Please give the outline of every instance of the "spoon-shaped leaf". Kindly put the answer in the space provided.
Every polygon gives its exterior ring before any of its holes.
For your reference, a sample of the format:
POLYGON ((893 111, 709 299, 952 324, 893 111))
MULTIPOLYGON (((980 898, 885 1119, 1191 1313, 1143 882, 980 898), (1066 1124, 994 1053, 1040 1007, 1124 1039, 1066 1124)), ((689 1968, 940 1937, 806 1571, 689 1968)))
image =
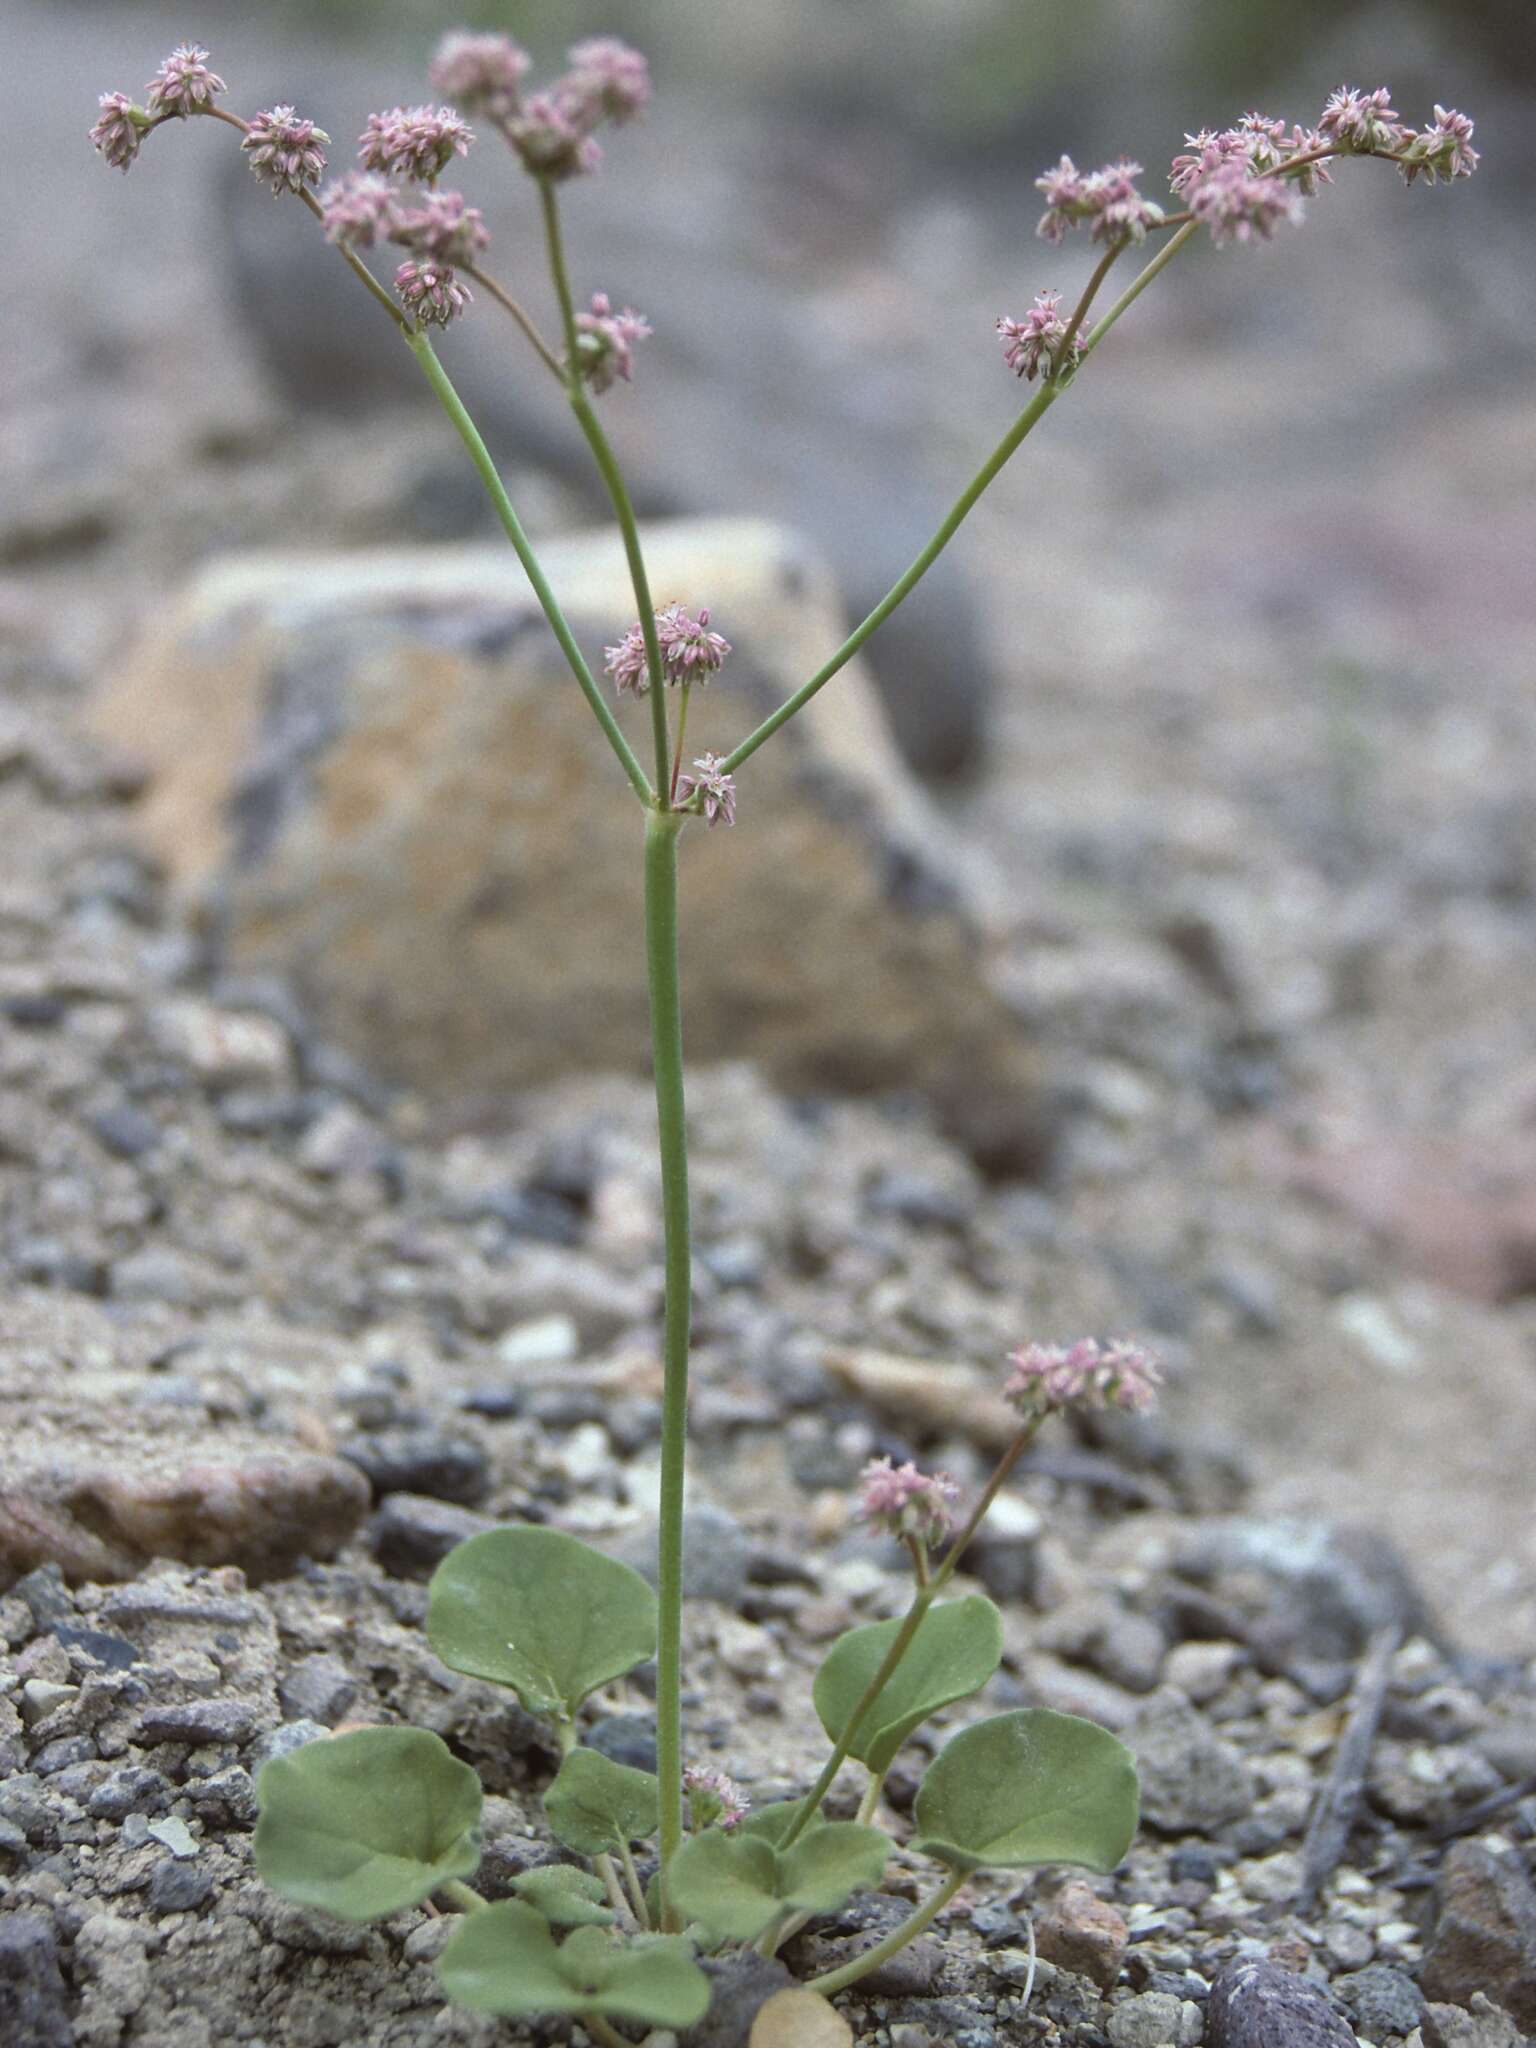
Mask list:
POLYGON ((582 1854, 596 1855, 656 1834, 659 1824, 659 1782, 654 1774, 619 1764, 596 1750, 577 1748, 567 1755, 558 1774, 544 1795, 545 1814, 558 1841, 582 1854))
POLYGON ((924 1777, 914 1805, 918 1836, 912 1847, 959 1870, 1020 1867, 1042 1863, 1071 1863, 1108 1873, 1122 1860, 1135 1834, 1139 1810, 1138 1784, 1132 1755, 1113 1735, 1085 1719, 1044 1709, 1027 1709, 1000 1715, 961 1731, 945 1746, 924 1777))
POLYGON ((790 1910, 825 1911, 839 1904, 859 1888, 879 1883, 891 1844, 880 1830, 852 1823, 826 1823, 807 1832, 789 1850, 778 1850, 762 1837, 709 1829, 690 1838, 675 1857, 668 1875, 668 1901, 689 1920, 700 1923, 721 1938, 751 1940, 790 1910))
POLYGON ((591 1873, 563 1863, 525 1871, 512 1880, 512 1889, 554 1928, 612 1925, 616 1914, 602 1902, 605 1891, 601 1880, 591 1873))
POLYGON ((558 1947, 545 1921, 530 1905, 507 1900, 472 1915, 457 1927, 437 1965, 445 1989, 454 2000, 475 2010, 510 2017, 542 2013, 597 2014, 671 2028, 689 2027, 702 2017, 710 2001, 710 1984, 683 1943, 649 1939, 624 1947, 599 1928, 581 1928, 558 1947))
POLYGON ((490 1530, 457 1546, 436 1570, 429 1587, 428 1634, 436 1654, 454 1669, 512 1687, 527 1711, 569 1719, 590 1692, 653 1656, 656 1645, 656 1598, 639 1573, 566 1534, 533 1525, 490 1530))
MULTIPOLYGON (((755 1838, 765 1840, 776 1846, 798 1816, 804 1803, 802 1799, 788 1799, 753 1808, 730 1833, 736 1838, 755 1838)), ((827 1825, 824 1815, 818 1811, 808 1823, 805 1834, 827 1825)))
MULTIPOLYGON (((860 1731, 848 1752, 878 1776, 883 1774, 914 1730, 935 1712, 980 1690, 995 1673, 1002 1655, 1001 1618, 992 1602, 979 1594, 928 1609, 899 1664, 861 1720, 860 1731)), ((825 1731, 834 1743, 840 1738, 904 1623, 899 1618, 854 1629, 838 1640, 820 1666, 814 1682, 813 1700, 825 1731)))
POLYGON ((267 1883, 287 1898, 358 1924, 421 1902, 446 1881, 470 1877, 480 1861, 481 1784, 473 1769, 454 1758, 437 1735, 407 1727, 378 1727, 316 1741, 266 1764, 256 1780, 259 1816, 254 1845, 257 1867, 267 1883))

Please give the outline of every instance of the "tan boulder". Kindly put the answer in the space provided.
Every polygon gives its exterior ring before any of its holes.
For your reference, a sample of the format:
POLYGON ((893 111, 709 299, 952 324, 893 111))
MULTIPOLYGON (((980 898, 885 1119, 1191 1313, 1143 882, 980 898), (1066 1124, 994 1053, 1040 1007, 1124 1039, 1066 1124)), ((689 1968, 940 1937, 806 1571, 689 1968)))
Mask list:
MULTIPOLYGON (((98 727, 149 759, 143 826, 179 889, 205 908, 228 966, 290 974, 324 1032, 390 1078, 453 1101, 526 1086, 572 1069, 643 1068, 648 1053, 639 912, 642 819, 509 551, 478 546, 405 553, 237 557, 204 571, 101 694, 98 727)), ((1002 947, 992 883, 900 765, 870 685, 855 663, 742 771, 735 829, 690 828, 683 850, 683 970, 690 1055, 757 1059, 790 1087, 923 1089, 976 1141, 1016 1164, 1040 1131, 1037 1064, 993 975, 1002 947)), ((692 704, 686 752, 725 751, 818 665, 845 634, 828 577, 797 538, 759 521, 660 524, 646 536, 656 600, 707 604, 738 650, 721 678, 692 704)), ((617 536, 604 531, 547 545, 546 568, 594 668, 635 612, 617 536)), ((642 761, 650 738, 645 705, 625 704, 621 716, 642 761)))

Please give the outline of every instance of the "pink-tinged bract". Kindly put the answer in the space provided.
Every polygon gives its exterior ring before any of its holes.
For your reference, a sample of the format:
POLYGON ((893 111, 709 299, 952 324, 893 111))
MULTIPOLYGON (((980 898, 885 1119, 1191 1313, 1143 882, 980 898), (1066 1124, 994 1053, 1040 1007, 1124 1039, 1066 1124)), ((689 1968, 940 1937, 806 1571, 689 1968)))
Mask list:
POLYGON ((706 826, 722 825, 734 826, 737 791, 734 777, 724 771, 722 757, 707 751, 693 762, 694 773, 678 776, 677 796, 685 805, 698 795, 706 826))
POLYGON ((388 180, 374 173, 347 172, 319 196, 326 239, 336 245, 356 250, 367 249, 389 237, 397 221, 398 193, 388 180))
POLYGON ((300 193, 317 185, 326 167, 325 149, 331 138, 311 121, 298 116, 293 106, 284 104, 256 114, 240 144, 248 156, 255 175, 277 195, 285 192, 300 193))
POLYGON ((1208 228, 1217 246, 1270 239, 1281 223, 1299 223, 1305 211, 1300 193, 1284 177, 1252 175, 1238 159, 1223 164, 1199 183, 1187 195, 1194 218, 1208 228))
POLYGON ((742 1820, 749 1809, 749 1802, 741 1787, 725 1773, 707 1766, 686 1765, 682 1774, 682 1786, 688 1801, 690 1823, 695 1833, 712 1824, 728 1831, 742 1820))
POLYGON ((931 1547, 943 1540, 953 1525, 952 1503, 958 1498, 959 1486, 948 1474, 924 1474, 911 1462, 896 1467, 889 1457, 869 1461, 860 1477, 860 1515, 866 1522, 902 1540, 914 1540, 931 1547))
POLYGON ((648 61, 642 53, 615 37, 596 37, 577 43, 569 52, 570 70, 561 85, 562 91, 591 102, 596 118, 605 118, 620 126, 640 113, 653 97, 648 61))
POLYGON ((472 299, 470 290, 457 282, 453 269, 446 265, 408 261, 398 267, 395 278, 395 289, 408 313, 421 324, 445 327, 463 312, 472 299))
POLYGON ((490 237, 479 209, 467 205, 461 192, 437 191, 426 194, 419 206, 398 209, 393 222, 390 238, 437 265, 473 266, 489 247, 490 237))
POLYGON ((433 180, 458 156, 465 155, 474 139, 472 130, 451 106, 397 107, 369 116, 359 143, 358 157, 365 169, 423 182, 433 180))
POLYGON ((519 116, 507 125, 506 133, 530 174, 557 182, 594 171, 602 160, 601 148, 590 135, 592 109, 589 103, 567 99, 560 91, 535 94, 526 101, 519 116))
POLYGON ((212 107, 216 97, 227 90, 224 80, 210 69, 208 51, 197 44, 186 44, 177 48, 161 65, 146 89, 147 110, 154 116, 173 116, 179 118, 205 112, 212 107))
POLYGON ((110 167, 126 172, 137 156, 149 118, 122 92, 111 92, 100 96, 98 117, 89 132, 89 139, 110 167))
POLYGON ((1319 120, 1318 129, 1325 142, 1343 151, 1364 154, 1396 151, 1406 139, 1407 133, 1391 103, 1391 90, 1385 86, 1364 94, 1345 85, 1331 95, 1319 120))
POLYGON ((606 293, 595 293, 589 311, 575 316, 579 340, 579 362, 582 379, 596 395, 607 391, 616 380, 632 381, 634 346, 653 333, 644 317, 628 306, 616 313, 606 293))
MULTIPOLYGON (((1061 292, 1048 289, 1038 293, 1034 304, 1022 321, 1002 316, 997 323, 997 330, 1004 346, 1005 361, 1009 369, 1022 378, 1032 380, 1044 369, 1049 375, 1055 372, 1057 354, 1066 335, 1067 323, 1059 313, 1061 292)), ((1072 352, 1074 364, 1081 352, 1080 340, 1075 336, 1072 352)))
POLYGON ((455 104, 472 113, 482 113, 497 123, 504 123, 519 111, 522 81, 532 64, 527 52, 505 35, 458 32, 445 36, 431 62, 428 73, 433 86, 455 104))

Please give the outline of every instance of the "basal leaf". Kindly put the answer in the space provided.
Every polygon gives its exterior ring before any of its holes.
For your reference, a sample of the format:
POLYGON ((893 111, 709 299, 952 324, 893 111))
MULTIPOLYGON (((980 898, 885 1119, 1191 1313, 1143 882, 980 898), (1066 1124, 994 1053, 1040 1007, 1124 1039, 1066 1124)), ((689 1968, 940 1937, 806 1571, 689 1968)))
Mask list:
MULTIPOLYGON (((775 1846, 793 1823, 805 1802, 801 1799, 789 1799, 752 1809, 731 1832, 736 1838, 750 1837, 768 1841, 775 1846)), ((813 1816, 803 1833, 828 1825, 824 1817, 819 1811, 813 1816)))
POLYGON ((508 2017, 545 2013, 596 2014, 671 2028, 689 2027, 702 2017, 710 2002, 710 1985, 683 1943, 645 1939, 628 1947, 594 1926, 580 1929, 558 1947, 544 1919, 527 1904, 507 1900, 468 1917, 451 1937, 437 1965, 445 1989, 454 2000, 475 2010, 508 2017))
MULTIPOLYGON (((877 1775, 882 1775, 914 1730, 933 1713, 980 1690, 996 1672, 1002 1653, 1001 1618, 993 1602, 978 1594, 928 1609, 897 1668, 865 1715, 849 1752, 877 1775)), ((859 1628, 841 1636, 821 1664, 814 1681, 813 1700, 825 1731, 834 1742, 840 1738, 903 1625, 900 1618, 859 1628)))
POLYGON ((555 1928, 612 1925, 616 1914, 603 1903, 605 1889, 599 1877, 570 1865, 555 1864, 524 1872, 513 1879, 512 1890, 555 1928))
POLYGON ((457 1546, 436 1570, 429 1587, 428 1634, 434 1650, 451 1668, 512 1687, 528 1711, 570 1719, 587 1694, 650 1658, 656 1647, 656 1597, 638 1573, 565 1533, 530 1525, 490 1530, 457 1546))
POLYGON ((890 1840, 880 1829, 851 1822, 835 1822, 807 1832, 788 1849, 775 1851, 779 1866, 781 1894, 797 1911, 829 1911, 859 1889, 871 1888, 880 1882, 890 1850, 890 1840))
POLYGON ((918 1835, 912 1847, 957 1869, 1012 1868, 1044 1863, 1071 1863, 1108 1873, 1121 1861, 1135 1835, 1139 1808, 1138 1784, 1132 1754, 1114 1737, 1088 1720, 1043 1709, 1027 1709, 998 1716, 961 1731, 945 1746, 926 1774, 914 1804, 918 1835))
POLYGON ((421 1902, 446 1881, 470 1877, 480 1861, 481 1786, 474 1770, 454 1758, 437 1735, 408 1727, 378 1727, 316 1741, 266 1764, 256 1780, 259 1815, 254 1844, 257 1866, 266 1883, 288 1898, 358 1924, 421 1902))
POLYGON ((544 1795, 545 1813, 557 1840, 583 1854, 595 1855, 655 1834, 659 1825, 659 1782, 654 1774, 618 1764, 598 1751, 578 1747, 567 1755, 558 1774, 544 1795))
POLYGON ((858 1889, 878 1883, 891 1845, 880 1830, 851 1823, 825 1823, 810 1830, 785 1851, 758 1837, 709 1829, 688 1839, 674 1860, 668 1878, 669 1901, 689 1920, 700 1923, 720 1938, 750 1940, 789 1911, 828 1911, 858 1889))

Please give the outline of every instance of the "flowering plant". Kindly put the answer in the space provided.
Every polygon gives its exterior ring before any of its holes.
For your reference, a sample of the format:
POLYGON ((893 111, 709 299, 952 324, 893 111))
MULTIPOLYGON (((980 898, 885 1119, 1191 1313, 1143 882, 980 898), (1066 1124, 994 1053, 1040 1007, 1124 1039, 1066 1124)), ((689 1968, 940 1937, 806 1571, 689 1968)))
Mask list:
MULTIPOLYGON (((891 1843, 878 1823, 887 1771, 918 1726, 987 1685, 1002 1656, 999 1611, 980 1594, 944 1598, 983 1517, 1046 1418, 1071 1406, 1147 1407, 1160 1378, 1154 1360, 1132 1342, 1023 1347, 1005 1386, 1019 1429, 959 1526, 957 1486, 946 1477, 876 1460, 862 1479, 862 1515, 906 1550, 914 1581, 906 1614, 846 1633, 816 1672, 812 1700, 832 1748, 805 1794, 753 1812, 729 1777, 683 1760, 681 1703, 682 1542, 691 1290, 678 938, 678 845, 688 823, 735 825, 738 771, 835 676, 918 584, 992 481, 1157 275, 1203 230, 1218 246, 1263 241, 1296 222, 1343 157, 1383 157, 1411 184, 1456 180, 1476 169, 1471 120, 1442 106, 1420 130, 1402 122, 1386 91, 1338 90, 1311 129, 1248 112, 1233 127, 1190 134, 1170 167, 1171 208, 1142 195, 1140 166, 1123 160, 1084 173, 1066 155, 1035 182, 1046 204, 1037 232, 1054 248, 1081 226, 1101 254, 1075 305, 1044 288, 1023 317, 997 321, 1006 367, 1036 390, 911 565, 820 669, 727 753, 683 762, 690 693, 720 674, 732 651, 706 606, 655 602, 628 488, 592 403, 631 381, 650 324, 599 291, 579 310, 564 251, 559 188, 598 170, 601 134, 640 115, 652 91, 645 57, 612 37, 581 41, 552 85, 528 92, 529 56, 503 35, 453 34, 439 47, 429 75, 442 100, 370 115, 352 169, 326 183, 331 137, 288 104, 238 117, 204 49, 189 43, 165 59, 139 103, 107 93, 90 137, 109 165, 127 171, 157 128, 196 117, 231 126, 258 182, 304 207, 399 333, 460 436, 644 818, 645 929, 662 1176, 666 1279, 661 1507, 657 1586, 564 1532, 536 1526, 498 1527, 457 1547, 432 1579, 427 1627, 435 1651, 453 1669, 502 1684, 553 1727, 562 1762, 543 1799, 551 1835, 576 1858, 527 1872, 494 1904, 469 1885, 479 1863, 480 1781, 435 1735, 403 1727, 358 1728, 270 1762, 260 1776, 256 1858, 268 1882, 292 1899, 361 1922, 437 1897, 464 1913, 439 1962, 449 1995, 489 2014, 567 2013, 612 2048, 618 2020, 685 2028, 703 2016, 711 1988, 695 1957, 737 1942, 771 1956, 806 1919, 881 1881, 891 1843), (478 293, 511 319, 569 404, 605 484, 623 537, 638 618, 605 656, 612 706, 571 631, 481 436, 438 358, 431 334, 465 316, 478 293), (441 182, 477 140, 469 120, 501 137, 534 181, 561 329, 554 344, 486 264, 491 239, 481 212, 441 182), (659 1769, 636 1771, 579 1742, 582 1703, 655 1657, 659 1769), (822 1803, 847 1760, 868 1774, 855 1819, 828 1820, 822 1803), (1113 265, 1156 240, 1156 251, 1096 323, 1088 318, 1113 265), (649 772, 620 726, 624 697, 647 701, 649 772), (388 284, 366 262, 392 245, 401 257, 388 284), (634 1849, 655 1840, 649 1872, 634 1849)), ((1113 1870, 1137 1826, 1137 1784, 1130 1756, 1110 1734, 1072 1716, 1025 1708, 967 1726, 940 1751, 917 1792, 912 1848, 945 1873, 925 1901, 884 1939, 807 1988, 825 1997, 853 1983, 927 1927, 975 1871, 1064 1861, 1113 1870)))

